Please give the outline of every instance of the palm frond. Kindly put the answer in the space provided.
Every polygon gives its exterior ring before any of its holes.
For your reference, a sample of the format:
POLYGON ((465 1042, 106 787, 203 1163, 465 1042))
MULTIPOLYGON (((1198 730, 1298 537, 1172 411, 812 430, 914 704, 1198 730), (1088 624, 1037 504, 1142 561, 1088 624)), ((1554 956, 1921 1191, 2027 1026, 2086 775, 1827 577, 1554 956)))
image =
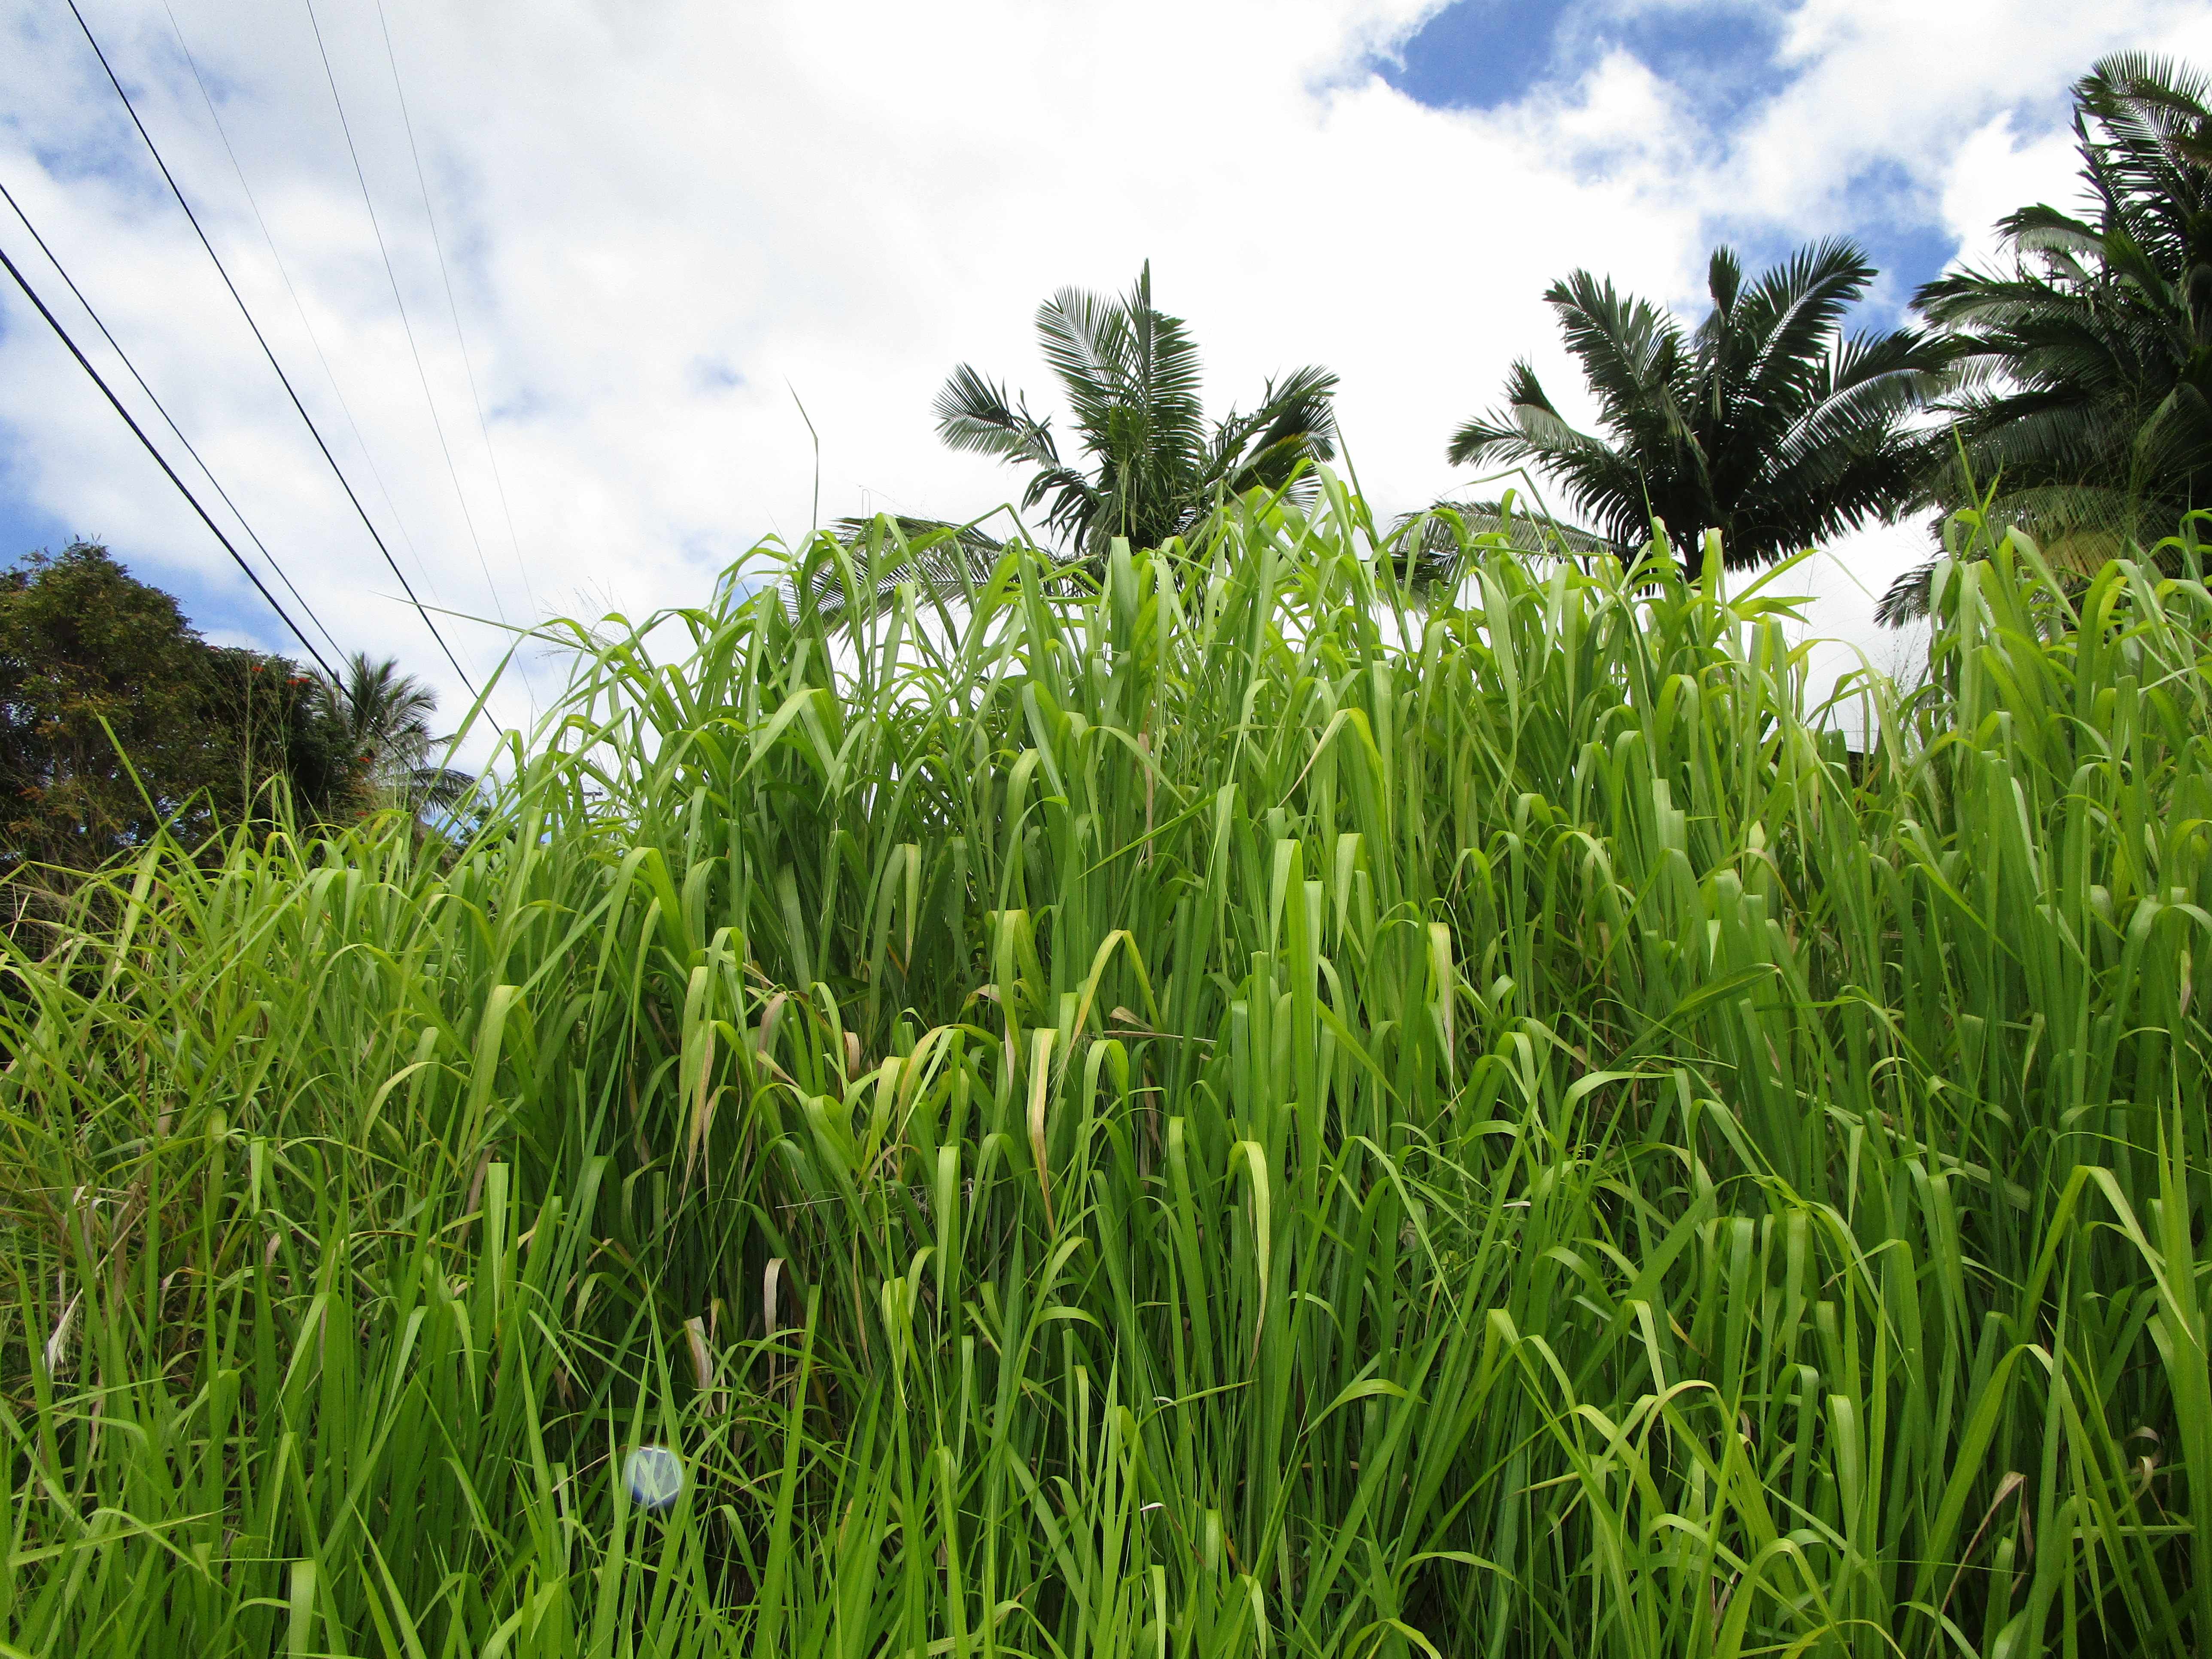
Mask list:
POLYGON ((1577 270, 1545 295, 1559 315, 1563 337, 1600 403, 1601 423, 1632 434, 1636 446, 1650 448, 1679 441, 1689 433, 1678 399, 1678 374, 1690 349, 1674 320, 1650 302, 1618 294, 1609 280, 1601 283, 1588 271, 1577 270))
POLYGON ((1971 499, 1972 476, 2001 480, 1996 506, 2037 538, 2054 562, 2078 569, 2161 538, 2163 528, 2212 489, 2212 420, 2205 372, 2212 318, 2212 82, 2171 61, 2140 53, 2103 58, 2076 87, 2075 133, 2092 212, 2081 217, 2041 204, 2008 215, 1997 227, 2012 267, 1958 271, 1923 287, 1914 303, 1951 343, 1950 386, 1934 406, 1954 422, 1963 464, 1944 456, 1922 492, 1942 505, 1971 499))
POLYGON ((1713 303, 1715 319, 1726 319, 1731 313, 1742 285, 1743 270, 1740 258, 1731 248, 1721 246, 1715 248, 1709 259, 1708 274, 1708 291, 1713 303))
POLYGON ((418 812, 427 810, 453 814, 478 794, 480 780, 473 774, 455 769, 434 765, 411 769, 404 781, 403 793, 407 805, 418 812))
POLYGON ((1462 425, 1448 452, 1455 464, 1532 464, 1558 481, 1569 506, 1615 544, 1639 545, 1656 517, 1684 546, 1703 546, 1705 532, 1718 531, 1730 566, 1765 563, 1896 506, 1913 485, 1921 445, 1910 423, 1925 398, 1952 387, 1953 349, 1912 331, 1841 337, 1843 319, 1875 273, 1856 245, 1839 239, 1809 245, 1749 282, 1734 251, 1717 247, 1707 264, 1711 311, 1689 331, 1661 308, 1582 270, 1553 284, 1545 296, 1598 404, 1597 434, 1579 432, 1561 416, 1525 362, 1512 368, 1504 408, 1462 425))
POLYGON ((1259 405, 1249 414, 1240 416, 1234 409, 1216 425, 1201 480, 1202 489, 1218 481, 1233 495, 1255 488, 1279 489, 1285 486, 1300 466, 1334 457, 1336 432, 1333 401, 1339 379, 1334 373, 1316 366, 1306 366, 1286 376, 1279 385, 1272 380, 1266 383, 1259 405))
POLYGON ((970 366, 962 363, 953 372, 934 402, 940 438, 955 450, 995 455, 1011 460, 1051 465, 1059 459, 1048 421, 1031 416, 1025 405, 1009 404, 1004 387, 990 381, 970 366))
POLYGON ((1735 395, 1741 412, 1755 419, 1787 421, 1819 376, 1844 316, 1876 273, 1856 245, 1846 240, 1832 239, 1797 251, 1785 264, 1765 275, 1731 320, 1755 346, 1735 395))
POLYGON ((816 614, 827 626, 840 627, 872 612, 903 584, 913 583, 936 603, 959 600, 988 580, 1006 552, 1006 545, 974 526, 898 514, 847 518, 836 521, 825 545, 817 545, 813 557, 795 568, 786 586, 786 604, 793 615, 816 614), (842 559, 831 555, 831 546, 843 553, 842 559))
POLYGON ((1929 617, 1930 607, 1930 591, 1938 561, 1934 558, 1906 571, 1893 580, 1877 604, 1875 614, 1879 624, 1894 629, 1929 617))
POLYGON ((1446 453, 1450 464, 1481 465, 1553 461, 1572 452, 1606 449, 1603 441, 1573 428, 1561 416, 1526 359, 1516 361, 1509 370, 1504 410, 1469 420, 1455 431, 1446 453))
POLYGON ((1401 514, 1391 521, 1382 545, 1399 567, 1403 578, 1418 588, 1449 587, 1463 574, 1468 555, 1485 547, 1506 547, 1524 554, 1584 560, 1600 556, 1629 557, 1629 550, 1611 538, 1542 514, 1523 512, 1511 501, 1440 499, 1425 507, 1401 514))
POLYGON ((1291 485, 1303 466, 1334 454, 1334 374, 1308 367, 1265 386, 1259 405, 1248 415, 1231 412, 1208 429, 1200 395, 1201 357, 1186 323, 1157 307, 1147 261, 1127 295, 1118 299, 1074 288, 1062 289, 1041 306, 1035 318, 1041 350, 1066 397, 1082 456, 1061 458, 1047 421, 968 366, 957 370, 937 402, 940 433, 953 447, 991 454, 1031 469, 1022 497, 1024 508, 1045 507, 1042 527, 1084 558, 1097 559, 1115 537, 1141 548, 1158 547, 1210 511, 1218 493, 1291 485))

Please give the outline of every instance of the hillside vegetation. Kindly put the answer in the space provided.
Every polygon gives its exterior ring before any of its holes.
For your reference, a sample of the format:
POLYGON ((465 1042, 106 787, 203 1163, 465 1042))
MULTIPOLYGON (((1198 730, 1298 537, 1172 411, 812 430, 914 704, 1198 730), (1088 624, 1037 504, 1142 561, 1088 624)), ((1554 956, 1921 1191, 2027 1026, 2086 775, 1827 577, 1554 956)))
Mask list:
POLYGON ((156 842, 83 901, 116 925, 4 963, 0 1182, 9 1225, 0 1423, 9 1452, 0 1635, 33 1655, 1540 1656, 2196 1654, 2212 1636, 2207 982, 2212 928, 2212 608, 2194 543, 2061 582, 2022 538, 1936 573, 1929 683, 1853 684, 1876 740, 1859 757, 1806 695, 1806 654, 1779 600, 1685 585, 1678 551, 1582 568, 1477 539, 1455 603, 1399 592, 1359 503, 1328 480, 1309 507, 1237 506, 1163 550, 1050 572, 1019 546, 957 607, 909 586, 869 611, 897 530, 804 548, 788 585, 578 641, 569 701, 505 763, 503 798, 459 848, 392 813, 324 839, 240 836, 216 858, 156 842), (689 1479, 665 1513, 630 1500, 623 1460, 645 1443, 678 1451, 689 1479), (832 631, 814 578, 847 559, 845 612, 872 622, 832 631))

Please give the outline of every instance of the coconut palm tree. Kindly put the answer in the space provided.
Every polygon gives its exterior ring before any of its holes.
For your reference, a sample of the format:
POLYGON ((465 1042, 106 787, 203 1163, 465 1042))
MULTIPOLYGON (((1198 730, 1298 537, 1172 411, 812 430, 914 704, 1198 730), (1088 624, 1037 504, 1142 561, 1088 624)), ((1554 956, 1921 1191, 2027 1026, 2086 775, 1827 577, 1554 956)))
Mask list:
MULTIPOLYGON (((1060 380, 1073 416, 1073 449, 1065 455, 1052 420, 968 363, 956 368, 934 402, 939 435, 954 449, 991 455, 1030 471, 1021 507, 1047 507, 1042 527, 1065 549, 1060 573, 1047 580, 1066 588, 1120 536, 1138 548, 1156 548, 1200 525, 1218 501, 1256 489, 1301 490, 1300 468, 1334 455, 1334 373, 1312 365, 1264 384, 1257 406, 1208 422, 1200 398, 1200 355, 1184 322, 1154 306, 1148 261, 1126 298, 1065 288, 1039 307, 1035 323, 1046 361, 1060 380)), ((838 520, 833 535, 854 556, 851 575, 823 559, 794 574, 793 603, 802 600, 833 626, 847 621, 854 601, 871 605, 908 580, 943 599, 957 598, 989 576, 1009 546, 971 523, 888 515, 838 520)))
POLYGON ((1943 360, 1934 342, 1912 330, 1844 336, 1841 319, 1877 272, 1854 243, 1836 239, 1805 247, 1747 286, 1739 258, 1724 246, 1711 254, 1707 274, 1712 311, 1692 331, 1661 308, 1579 270, 1546 293, 1597 402, 1600 434, 1578 431, 1562 416, 1525 359, 1511 368, 1504 410, 1466 422, 1454 435, 1448 453, 1453 465, 1531 465, 1557 478, 1571 504, 1608 541, 1643 544, 1658 518, 1679 547, 1698 548, 1710 530, 1721 532, 1723 563, 1733 568, 1767 563, 1837 534, 1873 514, 1891 514, 1910 498, 1924 464, 1907 420, 1943 360))
POLYGON ((411 810, 453 809, 476 790, 474 775, 433 763, 432 753, 444 740, 434 737, 429 721, 438 705, 434 691, 400 670, 396 659, 373 660, 364 653, 354 653, 337 680, 318 678, 315 696, 318 720, 338 754, 350 761, 358 789, 371 800, 394 799, 411 810))
POLYGON ((1046 361, 1060 381, 1073 418, 1074 453, 1064 456, 1051 420, 967 363, 956 368, 935 402, 940 434, 951 448, 994 456, 1031 471, 1022 505, 1047 505, 1044 525, 1079 557, 1096 557, 1117 536, 1140 548, 1158 547, 1200 522, 1221 496, 1289 485, 1303 465, 1334 456, 1335 434, 1332 400, 1338 377, 1310 365, 1265 385, 1255 408, 1208 422, 1200 404, 1199 351, 1183 321, 1154 307, 1148 262, 1124 299, 1066 288, 1040 307, 1035 323, 1046 361))
MULTIPOLYGON (((2023 208, 2000 221, 2001 265, 1948 274, 1921 288, 1914 306, 1948 336, 1959 361, 1959 386, 1936 406, 1955 418, 1955 434, 1927 489, 1935 503, 1954 509, 1988 497, 1987 517, 2033 534, 2053 564, 2087 573, 2126 549, 2152 547, 2212 493, 2212 81, 2168 60, 2138 53, 2103 58, 2075 87, 2075 126, 2089 204, 2080 217, 2044 204, 2023 208)), ((1908 574, 1886 596, 1881 614, 1892 622, 1925 612, 1930 565, 1908 574)))

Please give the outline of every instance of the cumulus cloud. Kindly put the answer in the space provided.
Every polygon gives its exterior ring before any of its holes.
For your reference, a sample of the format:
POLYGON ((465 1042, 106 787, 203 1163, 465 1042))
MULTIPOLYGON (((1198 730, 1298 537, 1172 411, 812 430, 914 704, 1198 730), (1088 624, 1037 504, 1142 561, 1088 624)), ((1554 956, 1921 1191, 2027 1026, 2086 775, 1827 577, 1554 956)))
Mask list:
MULTIPOLYGON (((1382 73, 1437 9, 1427 0, 1145 0, 1110 9, 1036 0, 878 3, 329 4, 270 8, 220 0, 82 0, 126 84, 401 567, 444 607, 493 620, 690 602, 762 535, 798 536, 820 512, 977 513, 1014 493, 1015 477, 935 442, 929 399, 956 361, 1046 392, 1028 318, 1062 283, 1121 289, 1149 257, 1161 301, 1193 322, 1217 409, 1307 361, 1338 369, 1352 463, 1383 509, 1413 505, 1461 484, 1442 458, 1449 429, 1495 398, 1507 362, 1525 352, 1562 394, 1576 385, 1540 292, 1577 264, 1691 309, 1711 240, 1727 234, 1758 248, 1896 220, 1954 246, 2021 199, 2070 193, 2063 89, 2098 52, 2125 44, 2212 57, 2202 9, 2158 0, 2078 6, 1814 0, 1778 10, 1580 0, 1560 10, 1560 52, 1524 94, 1477 110, 1425 106, 1382 73), (1735 104, 1686 89, 1683 60, 1638 49, 1652 17, 1756 29, 1771 74, 1735 104), (222 118, 211 120, 173 14, 222 118)), ((0 173, 344 647, 398 654, 460 707, 461 695, 289 406, 65 11, 0 0, 7 82, 0 173)), ((0 495, 111 544, 224 633, 285 644, 222 556, 21 302, 0 299, 0 495)), ((1854 538, 1826 576, 1821 625, 1874 644, 1865 602, 1923 544, 1907 530, 1854 538)), ((500 654, 496 629, 453 621, 447 632, 474 672, 500 654)), ((0 241, 56 296, 19 225, 0 215, 0 241)), ((495 712, 520 720, 530 701, 518 681, 495 712)))

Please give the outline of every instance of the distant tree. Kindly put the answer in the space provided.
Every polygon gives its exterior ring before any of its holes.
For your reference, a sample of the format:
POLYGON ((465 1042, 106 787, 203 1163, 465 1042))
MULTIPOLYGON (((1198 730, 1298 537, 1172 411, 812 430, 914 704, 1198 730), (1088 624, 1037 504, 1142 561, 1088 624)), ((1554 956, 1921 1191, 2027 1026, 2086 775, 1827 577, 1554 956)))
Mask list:
POLYGON ((1439 500, 1423 508, 1401 514, 1392 521, 1385 542, 1394 554, 1401 578, 1421 590, 1448 590, 1466 573, 1465 541, 1480 538, 1537 556, 1583 560, 1603 556, 1627 556, 1632 550, 1509 500, 1439 500))
MULTIPOLYGON (((1183 320, 1154 307, 1148 261, 1126 298, 1065 288, 1040 307, 1035 322, 1046 361, 1060 380, 1073 418, 1074 453, 1064 455, 1051 420, 967 363, 957 367, 935 400, 939 434, 953 449, 987 454, 1030 471, 1022 507, 1047 507, 1042 529, 1065 546, 1068 568, 1102 558, 1113 538, 1127 538, 1135 548, 1156 548, 1200 525, 1218 501, 1257 489, 1297 489, 1300 467, 1334 455, 1334 374, 1311 365, 1264 384, 1257 406, 1208 421, 1200 398, 1200 355, 1183 320)), ((837 568, 817 562, 803 581, 808 602, 827 622, 842 621, 853 598, 871 604, 908 580, 941 597, 955 597, 988 575, 1005 555, 1006 544, 969 523, 889 515, 840 520, 835 532, 847 548, 884 555, 868 593, 848 592, 837 568)))
POLYGON ((433 736, 429 721, 438 705, 434 691, 401 671, 396 659, 374 660, 362 652, 349 656, 342 677, 335 682, 318 677, 314 683, 313 708, 328 744, 345 762, 364 805, 388 802, 412 808, 451 809, 475 791, 477 781, 472 775, 433 763, 432 756, 442 740, 433 736))
POLYGON ((794 575, 807 594, 807 605, 830 624, 842 623, 855 598, 866 608, 882 601, 902 582, 915 581, 924 590, 946 600, 962 595, 974 584, 987 579, 1006 552, 1006 544, 973 524, 963 525, 901 514, 837 520, 831 533, 852 556, 852 578, 860 587, 848 589, 845 573, 829 559, 814 559, 809 570, 794 575))
POLYGON ((35 552, 0 573, 0 874, 34 863, 85 870, 143 842, 166 823, 185 841, 269 809, 268 784, 286 778, 305 812, 324 811, 343 781, 313 711, 313 681, 287 659, 209 645, 189 626, 173 597, 133 578, 97 543, 76 542, 58 556, 35 552))
POLYGON ((1334 374, 1310 365, 1264 385, 1257 406, 1208 422, 1200 404, 1199 351, 1183 321, 1154 307, 1148 262, 1125 299, 1065 288, 1039 308, 1035 322, 1042 350, 1069 403, 1078 455, 1064 456, 1050 421, 966 363, 957 368, 935 401, 940 436, 955 449, 991 455, 1031 471, 1023 505, 1048 504, 1044 525, 1080 556, 1096 556, 1117 536, 1140 548, 1158 547, 1202 520, 1219 496, 1287 485, 1302 464, 1334 455, 1334 374))
MULTIPOLYGON (((2056 565, 2087 573, 2130 548, 2153 548, 2190 508, 2212 505, 2212 81, 2166 58, 2126 53, 2101 59, 2075 88, 2075 125, 2089 210, 2079 217, 2044 204, 2023 208, 2000 221, 2001 266, 1946 274, 1920 289, 1914 306, 1946 335, 1960 361, 1959 386, 1936 406, 1954 418, 1956 437, 1936 454, 1927 493, 1936 504, 1954 510, 1988 491, 1990 520, 2029 532, 2056 565)), ((1908 574, 1886 595, 1881 614, 1893 623, 1925 613, 1930 565, 1908 574)))
POLYGON ((1693 567, 1706 531, 1721 532, 1723 564, 1733 568, 1765 564, 1831 538, 1872 515, 1892 515, 1912 499, 1925 460, 1908 420, 1943 363, 1941 347, 1913 330, 1844 336, 1841 319, 1877 272, 1854 243, 1838 240, 1806 246, 1747 286, 1735 253, 1717 248, 1708 264, 1711 313, 1692 331, 1653 303, 1622 294, 1587 270, 1577 270, 1546 293, 1597 402, 1602 435, 1577 430, 1561 416, 1526 359, 1512 366, 1502 410, 1467 422, 1452 438, 1448 454, 1453 465, 1531 465, 1557 478, 1569 503, 1606 539, 1633 547, 1647 541, 1656 516, 1693 567))
POLYGON ((277 805, 269 785, 281 778, 295 821, 310 824, 342 817, 353 807, 353 778, 347 756, 324 720, 317 696, 318 675, 290 659, 245 648, 203 645, 204 716, 209 744, 228 764, 219 778, 211 780, 206 798, 212 817, 223 823, 270 819, 277 805))

